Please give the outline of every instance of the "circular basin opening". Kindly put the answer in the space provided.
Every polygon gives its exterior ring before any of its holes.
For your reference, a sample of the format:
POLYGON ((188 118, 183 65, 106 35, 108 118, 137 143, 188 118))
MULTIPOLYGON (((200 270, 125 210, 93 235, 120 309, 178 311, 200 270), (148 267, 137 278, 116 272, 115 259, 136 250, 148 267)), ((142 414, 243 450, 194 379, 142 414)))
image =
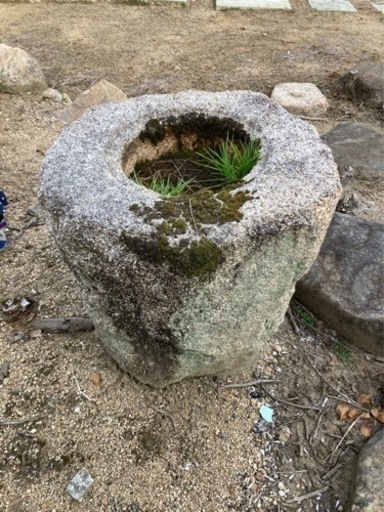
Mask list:
POLYGON ((177 118, 172 117, 149 120, 139 135, 125 150, 123 158, 123 168, 126 174, 139 185, 147 187, 164 196, 176 196, 192 194, 204 188, 216 191, 228 186, 238 184, 248 174, 259 159, 260 140, 252 140, 241 124, 229 118, 209 117, 194 112, 177 118))

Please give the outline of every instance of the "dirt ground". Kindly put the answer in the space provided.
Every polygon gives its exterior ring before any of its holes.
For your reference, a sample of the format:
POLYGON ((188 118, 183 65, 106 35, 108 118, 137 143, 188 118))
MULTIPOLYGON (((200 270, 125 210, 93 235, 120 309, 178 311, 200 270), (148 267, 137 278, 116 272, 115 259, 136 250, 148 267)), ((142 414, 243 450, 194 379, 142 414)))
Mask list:
MULTIPOLYGON (((156 391, 123 374, 103 350, 94 333, 44 334, 32 327, 34 318, 86 315, 75 285, 42 221, 31 222, 25 211, 37 202, 38 176, 43 156, 63 128, 53 117, 58 105, 42 100, 41 94, 0 95, 0 184, 11 201, 6 215, 9 227, 7 250, 0 254, 0 303, 25 297, 32 303, 18 318, 4 313, 0 320, 0 365, 9 362, 9 379, 0 388, 0 512, 107 511, 119 512, 252 512, 324 512, 345 511, 357 453, 364 441, 359 429, 363 423, 375 431, 380 427, 372 420, 339 420, 335 408, 342 401, 357 400, 362 393, 371 393, 377 401, 384 362, 346 344, 327 328, 311 320, 301 309, 293 308, 295 330, 283 329, 272 338, 255 368, 231 379, 206 378, 189 380, 156 391), (71 500, 65 491, 70 479, 85 466, 96 481, 82 503, 71 500), (257 379, 273 379, 271 384, 221 389, 222 384, 247 382, 257 379), (274 409, 274 424, 260 422, 259 407, 265 403, 274 409)), ((186 8, 171 6, 138 7, 106 4, 0 4, 0 42, 22 47, 38 59, 51 85, 72 98, 103 77, 133 96, 146 93, 174 92, 191 88, 209 90, 248 89, 269 93, 275 84, 286 81, 311 81, 327 95, 331 107, 324 121, 313 122, 321 134, 342 120, 355 120, 383 132, 382 120, 378 112, 354 106, 340 95, 336 78, 361 60, 377 60, 384 54, 383 15, 373 9, 369 1, 354 1, 358 14, 314 12, 302 0, 292 0, 293 12, 215 12, 211 2, 195 0, 186 8)), ((359 187, 364 217, 383 221, 383 198, 372 187, 359 187)))

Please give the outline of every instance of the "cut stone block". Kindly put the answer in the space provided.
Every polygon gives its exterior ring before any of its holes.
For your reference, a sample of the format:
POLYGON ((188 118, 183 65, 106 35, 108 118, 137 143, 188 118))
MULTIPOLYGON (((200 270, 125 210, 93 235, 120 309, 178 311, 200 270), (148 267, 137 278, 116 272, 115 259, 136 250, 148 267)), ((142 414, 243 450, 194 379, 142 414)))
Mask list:
POLYGON ((384 137, 378 132, 358 123, 341 123, 321 137, 331 148, 336 162, 338 165, 339 173, 343 184, 348 182, 350 179, 354 180, 371 181, 376 186, 384 186, 384 137))
POLYGON ((284 83, 275 85, 270 98, 278 103, 292 114, 306 116, 314 116, 324 114, 327 110, 329 105, 327 99, 315 85, 311 83, 284 83))
POLYGON ((384 13, 384 3, 372 3, 373 7, 377 10, 382 13, 384 13))
POLYGON ((338 333, 365 350, 382 355, 384 350, 384 225, 378 223, 368 222, 346 214, 336 213, 316 261, 307 275, 296 286, 296 297, 317 316, 323 320, 338 333))
POLYGON ((353 12, 357 12, 356 8, 347 0, 308 0, 311 7, 316 10, 327 11, 332 11, 353 12))
POLYGON ((190 91, 176 94, 146 96, 93 108, 64 132, 47 154, 42 169, 40 198, 51 230, 63 256, 78 280, 97 333, 108 352, 123 369, 144 383, 161 387, 186 377, 232 373, 254 364, 264 343, 281 325, 296 283, 309 269, 316 257, 338 201, 341 190, 337 168, 329 148, 323 143, 314 127, 293 116, 262 94, 245 91, 214 93, 190 91), (260 139, 261 159, 236 188, 217 190, 204 188, 191 194, 169 199, 129 179, 137 163, 182 151, 197 151, 230 136, 239 140, 260 139))
POLYGON ((216 10, 227 9, 279 9, 288 10, 292 9, 289 0, 216 0, 216 10))

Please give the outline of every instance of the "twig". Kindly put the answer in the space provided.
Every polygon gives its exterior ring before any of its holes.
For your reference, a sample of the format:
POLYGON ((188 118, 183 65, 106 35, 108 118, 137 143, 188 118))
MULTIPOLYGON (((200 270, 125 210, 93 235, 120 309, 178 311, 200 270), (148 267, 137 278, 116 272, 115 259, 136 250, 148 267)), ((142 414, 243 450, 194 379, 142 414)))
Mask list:
POLYGON ((198 230, 195 219, 192 208, 191 200, 189 198, 189 208, 193 223, 196 231, 198 231, 198 230))
POLYGON ((241 388, 259 385, 262 384, 279 382, 278 380, 268 379, 264 379, 260 380, 257 380, 244 383, 238 383, 230 384, 219 386, 219 389, 236 388, 241 388))
POLYGON ((361 408, 361 407, 358 403, 354 401, 345 394, 340 391, 325 377, 324 377, 312 362, 309 357, 306 351, 304 349, 304 353, 310 365, 315 371, 328 385, 330 387, 339 394, 342 395, 347 402, 356 406, 357 407, 361 408))
POLYGON ((20 420, 10 421, 0 421, 0 426, 16 426, 27 423, 33 423, 38 421, 42 419, 43 416, 35 416, 37 417, 28 418, 20 420))
POLYGON ((297 116, 304 120, 313 121, 332 121, 332 119, 326 118, 313 117, 303 116, 297 116))
POLYGON ((325 481, 329 479, 340 467, 342 463, 341 462, 338 464, 324 475, 322 476, 322 480, 325 481))
POLYGON ((349 433, 355 425, 360 418, 358 416, 351 424, 337 445, 331 453, 327 458, 328 459, 332 459, 332 458, 334 454, 338 449, 341 445, 349 433))
POLYGON ((174 428, 175 428, 175 421, 171 414, 167 411, 156 406, 151 404, 151 405, 148 406, 153 409, 153 410, 166 417, 171 421, 174 428))
POLYGON ((80 387, 79 383, 76 377, 74 377, 74 379, 76 383, 78 391, 79 394, 88 400, 92 402, 96 402, 96 400, 91 398, 82 391, 80 387))
POLYGON ((352 405, 357 408, 365 412, 369 412, 371 410, 366 408, 365 408, 356 402, 345 395, 343 396, 347 398, 341 398, 336 396, 330 395, 326 395, 330 398, 332 398, 338 401, 343 402, 347 401, 350 405, 352 405))
POLYGON ((327 396, 323 401, 322 406, 322 410, 319 415, 317 420, 315 428, 312 432, 309 439, 309 445, 312 447, 313 442, 316 437, 322 418, 326 411, 326 408, 325 408, 327 400, 327 396))
POLYGON ((330 488, 327 486, 322 488, 300 496, 298 496, 287 501, 285 503, 290 504, 296 502, 300 502, 317 496, 327 491, 330 488))
POLYGON ((301 333, 299 328, 294 317, 290 307, 289 307, 287 311, 288 316, 291 323, 293 327, 296 334, 301 338, 301 333))
POLYGON ((272 395, 262 386, 263 391, 272 399, 285 405, 294 407, 307 410, 311 410, 322 411, 321 407, 317 406, 306 406, 283 400, 284 399, 277 398, 272 395))

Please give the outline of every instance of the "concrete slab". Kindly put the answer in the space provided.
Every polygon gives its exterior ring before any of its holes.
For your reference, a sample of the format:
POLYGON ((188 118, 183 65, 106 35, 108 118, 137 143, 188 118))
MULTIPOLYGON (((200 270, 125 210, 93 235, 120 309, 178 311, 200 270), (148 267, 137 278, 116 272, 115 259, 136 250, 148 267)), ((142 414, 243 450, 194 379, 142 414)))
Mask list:
POLYGON ((316 10, 327 11, 332 11, 353 12, 357 12, 354 6, 347 0, 308 0, 311 7, 316 10))
POLYGON ((384 14, 384 3, 372 3, 373 7, 380 12, 384 14))
POLYGON ((279 9, 288 10, 292 9, 289 0, 216 0, 216 10, 229 9, 279 9))

